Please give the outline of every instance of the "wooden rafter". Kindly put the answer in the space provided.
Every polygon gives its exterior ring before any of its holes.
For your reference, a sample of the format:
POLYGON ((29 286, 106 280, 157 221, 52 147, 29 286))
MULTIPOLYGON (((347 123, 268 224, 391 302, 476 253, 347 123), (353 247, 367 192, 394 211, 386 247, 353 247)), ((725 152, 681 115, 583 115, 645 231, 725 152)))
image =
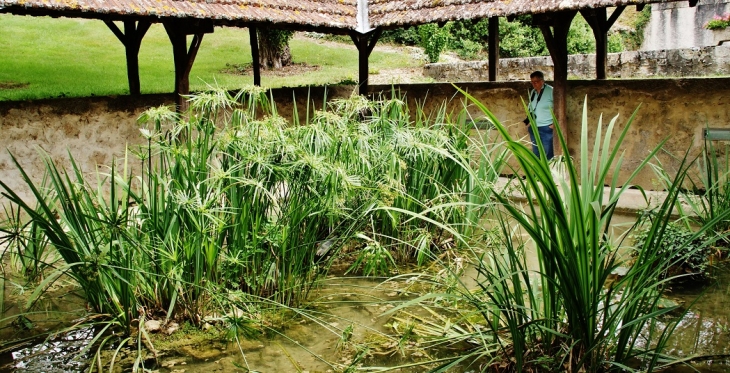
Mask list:
POLYGON ((124 29, 123 33, 114 22, 106 19, 104 22, 125 47, 126 60, 128 80, 130 95, 141 95, 141 89, 139 71, 139 51, 142 40, 151 25, 150 21, 142 20, 138 21, 130 20, 123 21, 124 29))
POLYGON ((499 68, 499 44, 500 40, 499 33, 499 17, 489 18, 488 29, 488 55, 489 81, 497 81, 499 68))
POLYGON ((618 6, 608 18, 606 8, 590 9, 584 9, 580 11, 583 16, 592 29, 594 37, 596 41, 596 79, 602 80, 606 78, 608 43, 608 32, 612 26, 625 9, 625 6, 618 6))
MULTIPOLYGON (((561 130, 566 141, 568 143, 567 104, 566 100, 567 94, 568 62, 567 37, 569 29, 573 19, 578 11, 565 11, 536 16, 533 18, 533 22, 540 28, 553 61, 554 69, 553 91, 554 105, 554 112, 561 130)), ((555 135, 554 141, 558 142, 558 137, 555 135)), ((556 146, 556 155, 560 148, 556 146)))
POLYGON ((190 94, 189 83, 189 74, 202 41, 204 33, 213 33, 213 26, 211 22, 206 22, 179 20, 171 20, 167 21, 162 21, 172 45, 175 69, 175 84, 176 104, 178 112, 184 112, 187 108, 187 101, 184 96, 190 94), (193 35, 189 50, 187 44, 187 35, 193 35))
POLYGON ((261 64, 259 58, 259 46, 257 32, 257 27, 249 27, 250 44, 251 48, 252 58, 253 82, 255 86, 261 86, 261 64))
POLYGON ((367 95, 368 91, 369 69, 369 57, 379 38, 382 32, 382 29, 376 29, 365 34, 361 34, 356 32, 349 33, 351 38, 358 50, 359 60, 359 71, 358 78, 359 94, 363 95, 367 95))

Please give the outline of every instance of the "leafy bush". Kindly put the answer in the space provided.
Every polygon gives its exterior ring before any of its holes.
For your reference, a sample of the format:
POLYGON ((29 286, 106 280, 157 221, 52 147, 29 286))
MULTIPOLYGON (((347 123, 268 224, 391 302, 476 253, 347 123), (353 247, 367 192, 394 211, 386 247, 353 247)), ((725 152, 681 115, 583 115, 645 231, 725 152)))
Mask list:
POLYGON ((449 26, 440 27, 434 23, 426 24, 418 27, 420 39, 419 45, 424 48, 424 50, 429 59, 429 62, 433 63, 438 62, 440 55, 447 45, 449 38, 449 26))
POLYGON ((415 46, 419 44, 420 40, 420 36, 417 27, 410 27, 406 28, 401 28, 389 30, 384 30, 381 35, 380 42, 387 42, 394 43, 411 46, 415 46))
POLYGON ((472 41, 468 39, 460 39, 459 42, 454 44, 454 49, 459 57, 463 59, 472 60, 478 58, 483 49, 481 44, 477 42, 472 41))
POLYGON ((619 33, 610 33, 608 36, 608 53, 619 53, 625 50, 623 39, 619 33))
MULTIPOLYGON (((697 235, 690 229, 686 225, 679 222, 670 222, 665 228, 664 233, 664 237, 657 252, 658 255, 671 255, 671 261, 676 263, 663 274, 662 278, 674 278, 678 281, 693 280, 703 281, 712 277, 710 272, 712 249, 709 245, 709 239, 705 234, 697 235)), ((637 230, 633 235, 635 247, 645 247, 650 231, 647 226, 637 230)))
POLYGON ((540 30, 526 25, 526 23, 532 22, 530 17, 523 16, 512 22, 508 22, 506 18, 499 18, 500 42, 500 57, 510 58, 515 57, 544 56, 549 54, 540 30))
POLYGON ((595 53, 596 48, 595 43, 595 39, 591 28, 582 16, 579 14, 574 18, 568 33, 567 42, 568 54, 586 54, 595 53))

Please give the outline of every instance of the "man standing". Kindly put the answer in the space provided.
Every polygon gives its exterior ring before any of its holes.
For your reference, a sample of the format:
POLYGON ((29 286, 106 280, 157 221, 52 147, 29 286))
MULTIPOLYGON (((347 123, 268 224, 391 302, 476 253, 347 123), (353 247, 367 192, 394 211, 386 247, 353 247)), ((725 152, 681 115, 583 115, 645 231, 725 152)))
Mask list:
POLYGON ((539 149, 536 141, 535 128, 536 126, 540 141, 543 147, 548 160, 552 159, 554 155, 553 144, 553 93, 553 87, 545 84, 544 75, 541 71, 535 71, 529 75, 533 89, 530 92, 528 107, 529 117, 524 120, 528 130, 532 144, 533 153, 539 157, 539 149))

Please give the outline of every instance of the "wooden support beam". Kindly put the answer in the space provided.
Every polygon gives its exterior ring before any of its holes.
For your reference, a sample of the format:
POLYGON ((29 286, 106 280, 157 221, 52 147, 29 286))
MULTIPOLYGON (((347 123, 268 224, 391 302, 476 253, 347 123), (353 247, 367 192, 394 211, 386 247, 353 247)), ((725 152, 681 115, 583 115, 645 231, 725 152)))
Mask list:
POLYGON ((499 68, 499 43, 500 39, 499 34, 499 17, 493 17, 489 18, 488 29, 488 59, 489 77, 489 81, 497 81, 499 68))
POLYGON ((596 67, 596 79, 601 80, 606 79, 607 56, 608 42, 608 29, 609 27, 606 8, 600 8, 596 9, 582 9, 580 12, 591 28, 596 42, 596 59, 595 63, 596 67))
POLYGON ((113 21, 106 20, 105 23, 125 47, 125 51, 128 80, 130 95, 141 95, 141 89, 139 73, 139 61, 138 57, 142 39, 151 26, 150 21, 136 21, 132 20, 124 21, 124 32, 121 31, 113 21))
POLYGON ((625 10, 626 6, 618 6, 616 8, 608 19, 607 24, 607 30, 609 30, 620 16, 623 12, 625 10))
POLYGON ((592 29, 596 43, 596 79, 603 80, 607 77, 606 71, 607 67, 608 39, 608 32, 615 22, 625 9, 625 6, 618 6, 608 18, 606 8, 590 9, 583 9, 580 11, 583 16, 592 29))
POLYGON ((175 82, 176 106, 178 112, 183 112, 187 110, 188 103, 184 96, 190 94, 189 83, 189 74, 192 67, 204 34, 213 32, 212 23, 193 21, 195 22, 189 22, 185 20, 169 20, 167 21, 162 21, 172 45, 175 69, 175 82), (193 38, 189 50, 187 44, 187 35, 193 34, 193 38))
POLYGON ((379 28, 365 34, 362 34, 355 32, 350 33, 350 36, 358 50, 359 66, 358 83, 360 95, 368 95, 369 65, 369 57, 383 30, 379 29, 379 28))
MULTIPOLYGON (((561 131, 567 143, 568 142, 567 100, 568 61, 567 38, 569 29, 573 19, 578 11, 563 11, 532 18, 541 30, 552 59, 554 67, 553 95, 554 101, 554 112, 558 122, 561 131)), ((556 154, 561 152, 558 137, 554 136, 556 154)))
POLYGON ((251 48, 252 58, 253 80, 253 84, 256 86, 261 86, 261 66, 259 58, 259 48, 257 32, 257 27, 249 27, 250 44, 251 48))

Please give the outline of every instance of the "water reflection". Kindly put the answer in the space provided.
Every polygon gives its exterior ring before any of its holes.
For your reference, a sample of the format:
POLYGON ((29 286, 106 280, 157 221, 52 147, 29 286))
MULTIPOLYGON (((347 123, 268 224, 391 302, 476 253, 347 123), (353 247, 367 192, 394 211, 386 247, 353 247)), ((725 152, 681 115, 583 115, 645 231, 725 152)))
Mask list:
MULTIPOLYGON (((717 281, 704 289, 679 290, 670 296, 687 306, 691 306, 690 310, 676 328, 666 352, 676 356, 707 356, 701 361, 696 362, 692 365, 703 372, 730 372, 730 267, 716 269, 717 281)), ((686 372, 688 368, 674 368, 671 372, 686 372)))
POLYGON ((94 336, 94 329, 90 327, 72 331, 59 336, 51 340, 40 343, 30 347, 11 352, 12 363, 0 368, 0 370, 11 372, 15 371, 32 372, 59 373, 65 372, 69 373, 82 372, 87 365, 88 353, 84 351, 94 336))

